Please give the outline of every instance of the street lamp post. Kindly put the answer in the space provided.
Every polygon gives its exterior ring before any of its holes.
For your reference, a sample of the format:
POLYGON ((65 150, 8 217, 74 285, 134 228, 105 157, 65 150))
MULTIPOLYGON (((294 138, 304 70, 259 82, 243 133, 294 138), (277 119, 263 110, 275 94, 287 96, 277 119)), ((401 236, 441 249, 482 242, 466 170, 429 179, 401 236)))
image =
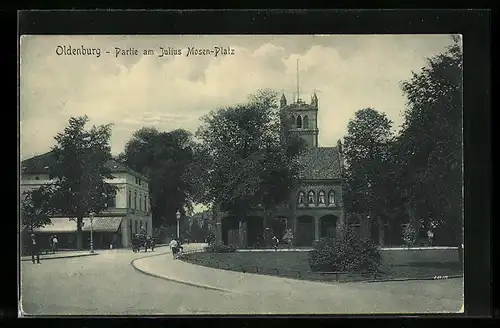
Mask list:
POLYGON ((93 225, 94 213, 90 213, 89 215, 90 225, 90 253, 94 253, 93 236, 93 225))
POLYGON ((179 240, 180 236, 180 221, 181 215, 178 209, 176 213, 177 225, 177 237, 179 240))

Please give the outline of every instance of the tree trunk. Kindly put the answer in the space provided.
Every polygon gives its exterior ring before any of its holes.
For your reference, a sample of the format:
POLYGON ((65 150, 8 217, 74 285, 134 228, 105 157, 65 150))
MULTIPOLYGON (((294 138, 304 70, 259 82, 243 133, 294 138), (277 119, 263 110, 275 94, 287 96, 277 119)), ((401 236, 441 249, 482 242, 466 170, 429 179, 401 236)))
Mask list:
POLYGON ((377 241, 380 247, 384 246, 385 238, 385 234, 384 236, 385 231, 384 222, 381 215, 379 215, 381 214, 377 215, 378 234, 378 241, 377 241))
POLYGON ((239 223, 238 230, 239 246, 243 248, 247 246, 246 243, 246 221, 244 218, 244 216, 240 215, 238 218, 239 223))
POLYGON ((77 250, 82 250, 83 239, 82 230, 83 217, 79 217, 78 219, 77 217, 77 235, 76 233, 77 241, 77 250))

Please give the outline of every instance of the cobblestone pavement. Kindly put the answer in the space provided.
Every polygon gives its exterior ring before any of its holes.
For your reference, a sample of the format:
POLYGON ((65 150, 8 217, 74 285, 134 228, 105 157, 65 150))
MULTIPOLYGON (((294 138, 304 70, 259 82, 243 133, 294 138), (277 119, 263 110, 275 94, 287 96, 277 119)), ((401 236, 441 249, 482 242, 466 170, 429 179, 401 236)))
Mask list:
POLYGON ((25 315, 86 315, 127 314, 131 315, 178 314, 295 314, 352 313, 457 312, 462 304, 462 279, 452 279, 439 281, 418 281, 373 283, 325 284, 266 276, 251 275, 205 268, 172 260, 167 248, 163 247, 153 252, 161 255, 136 261, 156 273, 167 272, 185 279, 198 279, 207 284, 216 282, 221 286, 226 286, 231 292, 210 290, 152 277, 136 271, 130 262, 153 253, 133 253, 131 250, 102 250, 98 256, 71 258, 45 262, 36 266, 29 262, 21 262, 22 307, 25 315))

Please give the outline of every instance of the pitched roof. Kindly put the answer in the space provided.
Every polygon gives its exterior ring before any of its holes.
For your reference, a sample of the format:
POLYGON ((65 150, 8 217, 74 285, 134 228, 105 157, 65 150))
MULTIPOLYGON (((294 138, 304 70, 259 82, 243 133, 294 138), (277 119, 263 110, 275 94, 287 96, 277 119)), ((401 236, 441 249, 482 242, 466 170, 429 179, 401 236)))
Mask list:
POLYGON ((341 161, 337 147, 314 147, 307 150, 305 154, 300 159, 303 166, 299 176, 301 179, 310 180, 320 180, 341 179, 341 161))
MULTIPOLYGON (((52 151, 44 154, 33 157, 22 161, 21 165, 22 173, 25 174, 31 174, 38 173, 42 174, 48 172, 49 167, 55 165, 56 159, 52 151)), ((148 179, 127 166, 119 162, 114 159, 111 159, 104 165, 108 168, 113 172, 126 172, 144 179, 148 179)))

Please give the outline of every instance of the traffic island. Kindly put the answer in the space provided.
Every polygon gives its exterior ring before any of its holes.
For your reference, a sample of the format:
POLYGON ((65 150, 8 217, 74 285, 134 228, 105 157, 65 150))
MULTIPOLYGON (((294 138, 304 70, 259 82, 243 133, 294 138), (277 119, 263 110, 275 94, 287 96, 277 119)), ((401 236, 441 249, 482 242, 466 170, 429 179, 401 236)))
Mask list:
POLYGON ((384 261, 377 272, 315 272, 311 270, 308 260, 308 253, 303 251, 296 252, 290 251, 277 252, 271 251, 261 251, 257 252, 243 252, 221 253, 211 252, 186 254, 180 260, 193 264, 224 270, 275 276, 289 278, 325 282, 371 282, 417 280, 436 280, 463 277, 463 269, 461 264, 457 262, 439 262, 432 260, 427 261, 423 260, 404 263, 396 261, 392 263, 391 258, 386 257, 387 261, 384 261))

